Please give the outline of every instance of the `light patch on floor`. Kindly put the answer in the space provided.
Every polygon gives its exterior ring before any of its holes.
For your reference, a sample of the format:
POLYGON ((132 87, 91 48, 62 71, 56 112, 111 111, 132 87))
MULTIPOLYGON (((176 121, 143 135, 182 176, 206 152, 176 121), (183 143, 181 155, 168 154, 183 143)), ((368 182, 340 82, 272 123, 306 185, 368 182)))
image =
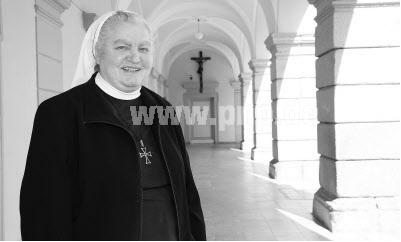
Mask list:
POLYGON ((248 158, 247 154, 235 149, 208 145, 193 145, 188 147, 188 151, 191 161, 191 165, 195 181, 199 191, 205 218, 208 240, 321 240, 330 240, 330 232, 324 233, 324 229, 314 222, 311 214, 312 208, 313 191, 304 190, 280 183, 268 177, 268 167, 269 161, 263 162, 254 162, 248 158))

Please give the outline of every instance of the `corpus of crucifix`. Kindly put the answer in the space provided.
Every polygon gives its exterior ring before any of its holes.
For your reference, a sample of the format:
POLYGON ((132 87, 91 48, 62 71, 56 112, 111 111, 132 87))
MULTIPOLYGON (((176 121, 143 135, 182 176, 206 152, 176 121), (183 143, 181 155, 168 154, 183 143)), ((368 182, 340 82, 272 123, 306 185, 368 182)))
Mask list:
POLYGON ((199 91, 201 94, 203 91, 203 63, 212 58, 208 57, 203 57, 202 51, 199 51, 199 57, 191 57, 191 61, 192 60, 198 63, 198 68, 197 72, 199 75, 200 86, 199 91))

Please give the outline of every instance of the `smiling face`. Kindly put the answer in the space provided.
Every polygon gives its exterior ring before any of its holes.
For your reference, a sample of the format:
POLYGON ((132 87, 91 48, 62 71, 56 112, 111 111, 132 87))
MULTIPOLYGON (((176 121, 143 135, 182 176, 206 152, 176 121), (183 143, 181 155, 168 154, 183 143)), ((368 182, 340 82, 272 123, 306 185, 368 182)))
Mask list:
POLYGON ((151 48, 151 38, 149 30, 145 27, 143 23, 135 23, 127 21, 129 22, 121 22, 113 27, 108 33, 106 38, 103 38, 97 46, 96 50, 96 61, 100 68, 100 73, 102 77, 114 87, 123 92, 131 92, 137 90, 142 84, 145 78, 149 75, 153 62, 153 58, 151 48))

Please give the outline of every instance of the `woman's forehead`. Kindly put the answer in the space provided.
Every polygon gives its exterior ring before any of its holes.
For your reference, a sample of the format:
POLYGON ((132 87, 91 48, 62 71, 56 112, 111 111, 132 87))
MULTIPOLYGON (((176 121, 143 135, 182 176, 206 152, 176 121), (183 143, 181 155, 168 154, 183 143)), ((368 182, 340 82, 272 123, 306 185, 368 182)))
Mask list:
POLYGON ((145 27, 146 26, 142 23, 125 22, 118 25, 109 33, 108 40, 112 42, 112 43, 123 42, 127 42, 131 43, 132 42, 151 43, 151 36, 149 30, 145 27))
POLYGON ((120 39, 116 39, 111 43, 114 44, 131 44, 131 42, 138 42, 140 44, 146 44, 150 45, 151 43, 151 41, 146 39, 140 40, 142 39, 136 40, 138 39, 124 39, 118 38, 120 39))

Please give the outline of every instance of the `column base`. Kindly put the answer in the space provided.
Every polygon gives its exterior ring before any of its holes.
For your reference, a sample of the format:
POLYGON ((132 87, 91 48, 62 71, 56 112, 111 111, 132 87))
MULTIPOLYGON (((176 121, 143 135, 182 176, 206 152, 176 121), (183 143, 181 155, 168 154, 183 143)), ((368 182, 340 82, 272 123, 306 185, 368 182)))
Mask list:
POLYGON ((256 160, 266 161, 266 163, 271 160, 273 155, 272 154, 272 148, 268 147, 254 147, 252 148, 251 159, 256 160))
POLYGON ((295 161, 279 161, 274 159, 270 162, 269 169, 269 177, 277 180, 278 182, 291 185, 304 187, 305 188, 316 191, 320 187, 319 182, 319 160, 295 161))
POLYGON ((232 147, 230 148, 241 149, 241 143, 239 142, 235 142, 231 143, 227 143, 232 147))
POLYGON ((249 152, 249 154, 252 150, 253 146, 254 146, 252 142, 242 141, 244 142, 241 142, 240 146, 241 150, 246 151, 244 152, 249 152))
POLYGON ((321 188, 314 194, 313 207, 313 214, 316 220, 333 233, 334 239, 358 240, 400 240, 400 235, 399 228, 400 224, 399 201, 399 197, 369 197, 347 198, 336 198, 330 197, 326 191, 321 188))

